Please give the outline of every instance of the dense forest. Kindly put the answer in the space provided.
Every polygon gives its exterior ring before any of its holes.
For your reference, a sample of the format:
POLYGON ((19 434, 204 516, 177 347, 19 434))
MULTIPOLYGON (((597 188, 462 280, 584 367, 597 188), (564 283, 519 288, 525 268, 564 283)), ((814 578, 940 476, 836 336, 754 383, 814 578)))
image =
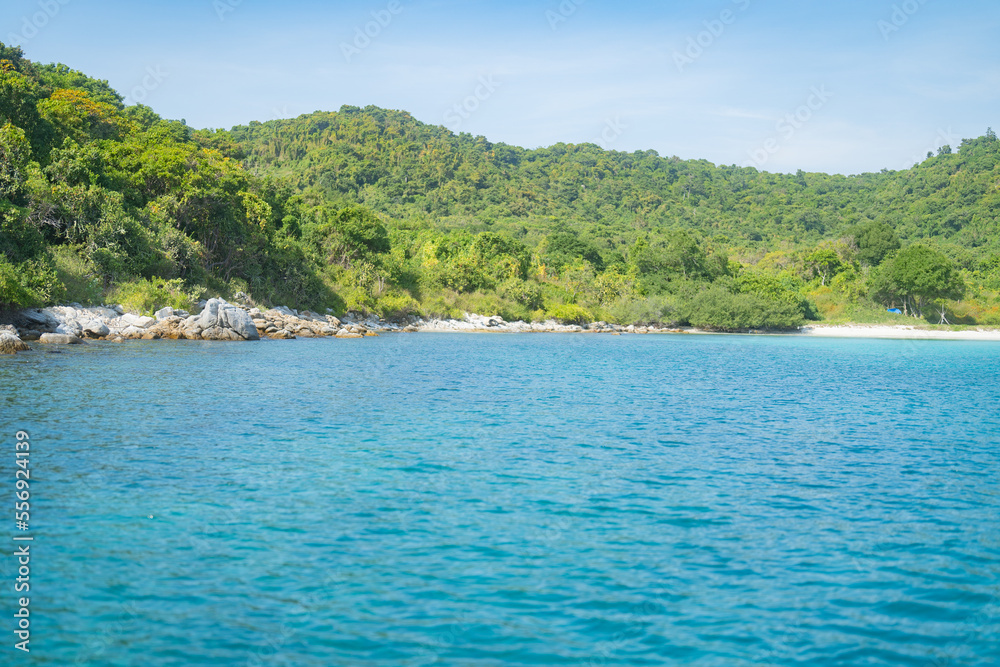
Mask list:
POLYGON ((724 330, 796 327, 807 320, 1000 324, 1000 143, 993 132, 944 148, 909 170, 845 176, 816 173, 777 174, 643 152, 606 151, 592 144, 561 144, 532 151, 421 123, 403 111, 352 107, 224 130, 195 130, 141 105, 128 106, 108 84, 61 65, 33 64, 19 49, 0 45, 0 307, 20 307, 58 302, 121 303, 141 311, 164 305, 184 306, 204 296, 244 293, 256 304, 380 313, 455 316, 471 311, 513 319, 679 323, 724 330))

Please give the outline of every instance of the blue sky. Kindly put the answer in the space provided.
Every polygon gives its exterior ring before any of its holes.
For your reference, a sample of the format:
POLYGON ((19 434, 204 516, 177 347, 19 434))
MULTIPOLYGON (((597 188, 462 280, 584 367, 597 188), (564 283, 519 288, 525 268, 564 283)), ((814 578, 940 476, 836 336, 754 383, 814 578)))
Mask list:
POLYGON ((5 0, 0 11, 0 41, 20 43, 33 61, 61 62, 108 81, 131 100, 142 100, 166 117, 186 119, 193 127, 224 127, 351 105, 405 109, 422 121, 528 148, 588 141, 623 151, 654 149, 662 154, 783 172, 798 170, 849 173, 905 168, 939 146, 983 134, 989 125, 1000 130, 1000 4, 993 0, 838 0, 738 0, 612 3, 605 0, 520 1, 394 0, 265 3, 261 0, 163 0, 143 2, 76 0, 5 0))

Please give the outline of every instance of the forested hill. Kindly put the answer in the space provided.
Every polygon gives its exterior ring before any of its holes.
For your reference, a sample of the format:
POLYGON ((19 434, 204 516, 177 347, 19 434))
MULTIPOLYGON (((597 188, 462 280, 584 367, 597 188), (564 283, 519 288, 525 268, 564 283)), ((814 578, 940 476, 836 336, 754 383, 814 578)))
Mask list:
POLYGON ((1000 144, 992 132, 947 148, 908 171, 846 176, 806 173, 783 175, 657 156, 655 152, 618 153, 587 144, 527 150, 421 123, 404 112, 355 107, 224 130, 196 130, 142 105, 129 106, 109 84, 63 65, 34 63, 18 48, 0 45, 0 309, 61 302, 120 303, 141 312, 165 305, 184 308, 203 296, 245 294, 258 305, 460 317, 464 311, 514 318, 572 321, 671 322, 725 330, 794 327, 809 319, 883 321, 890 306, 926 320, 1000 325, 1000 144))
POLYGON ((1000 208, 1000 145, 992 134, 946 148, 909 170, 846 176, 818 173, 770 174, 749 167, 716 166, 706 161, 661 157, 654 151, 610 152, 591 144, 562 144, 530 151, 420 122, 406 112, 344 106, 339 113, 320 113, 234 128, 230 134, 246 152, 248 164, 290 177, 299 187, 330 199, 361 204, 397 219, 418 218, 442 220, 453 226, 498 225, 503 228, 568 228, 603 239, 611 246, 632 242, 638 229, 687 229, 737 245, 773 247, 782 242, 811 243, 844 234, 853 226, 865 221, 886 222, 905 240, 933 238, 969 248, 998 247, 997 222, 1000 208))

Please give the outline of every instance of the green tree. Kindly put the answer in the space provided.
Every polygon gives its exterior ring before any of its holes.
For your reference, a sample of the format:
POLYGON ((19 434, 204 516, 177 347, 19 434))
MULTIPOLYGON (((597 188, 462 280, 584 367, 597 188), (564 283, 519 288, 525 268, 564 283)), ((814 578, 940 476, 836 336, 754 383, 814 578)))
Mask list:
POLYGON ((888 256, 899 249, 901 245, 899 238, 893 228, 885 222, 879 221, 872 221, 856 228, 853 238, 854 242, 858 249, 857 258, 864 266, 878 266, 888 256))
POLYGON ((683 231, 676 231, 669 234, 664 253, 668 269, 680 274, 685 279, 694 279, 705 278, 709 276, 708 259, 706 254, 691 235, 683 231))
POLYGON ((819 247, 814 250, 805 257, 805 261, 815 275, 821 279, 821 285, 825 286, 828 279, 837 273, 842 266, 842 262, 836 251, 828 247, 819 247))
POLYGON ((913 244, 902 250, 882 266, 876 278, 876 296, 887 305, 895 305, 897 298, 902 302, 904 313, 922 319, 925 307, 936 301, 961 298, 966 288, 963 280, 953 262, 943 254, 922 244, 913 244))
POLYGON ((29 144, 22 129, 8 123, 0 127, 0 199, 6 199, 16 204, 23 204, 23 194, 25 183, 27 179, 27 168, 31 153, 29 144))
POLYGON ((336 211, 320 210, 320 222, 309 225, 304 231, 304 236, 321 254, 327 264, 337 264, 347 269, 357 262, 365 262, 376 267, 379 262, 379 256, 390 251, 391 247, 389 236, 385 226, 377 216, 368 209, 358 206, 349 206, 336 211))
POLYGON ((548 236, 545 240, 544 246, 543 261, 558 273, 564 266, 571 264, 578 259, 583 259, 587 261, 599 270, 603 269, 604 263, 599 250, 590 243, 582 239, 576 234, 565 232, 556 232, 548 236))

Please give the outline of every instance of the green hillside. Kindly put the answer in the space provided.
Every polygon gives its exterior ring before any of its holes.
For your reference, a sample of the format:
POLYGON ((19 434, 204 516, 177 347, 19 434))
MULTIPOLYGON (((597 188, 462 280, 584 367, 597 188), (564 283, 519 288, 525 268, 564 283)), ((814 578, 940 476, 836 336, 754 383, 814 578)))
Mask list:
POLYGON ((18 49, 0 46, 0 301, 12 307, 61 301, 120 301, 142 308, 243 291, 260 304, 454 316, 466 310, 513 318, 676 322, 725 329, 791 327, 810 319, 888 321, 890 305, 931 321, 1000 324, 1000 144, 992 132, 941 151, 910 170, 851 176, 804 173, 785 175, 658 156, 654 151, 621 153, 586 144, 527 150, 421 123, 405 112, 355 107, 224 130, 194 130, 140 105, 128 107, 108 85, 62 66, 30 63, 18 49))

